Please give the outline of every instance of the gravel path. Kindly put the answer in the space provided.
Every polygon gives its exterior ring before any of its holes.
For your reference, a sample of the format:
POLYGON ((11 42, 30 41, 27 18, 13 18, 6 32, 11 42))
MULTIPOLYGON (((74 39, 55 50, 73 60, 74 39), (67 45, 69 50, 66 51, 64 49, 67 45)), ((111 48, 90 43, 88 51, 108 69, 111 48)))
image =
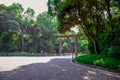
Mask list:
POLYGON ((71 60, 67 57, 0 57, 0 80, 120 80, 120 75, 118 74, 107 71, 102 70, 88 67, 81 65, 76 64, 71 62, 71 60))

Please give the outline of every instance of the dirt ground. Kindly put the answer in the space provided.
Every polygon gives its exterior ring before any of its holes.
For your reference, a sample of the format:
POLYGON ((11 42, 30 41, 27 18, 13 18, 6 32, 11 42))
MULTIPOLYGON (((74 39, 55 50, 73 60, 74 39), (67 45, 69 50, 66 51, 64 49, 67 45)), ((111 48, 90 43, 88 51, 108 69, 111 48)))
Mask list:
POLYGON ((57 57, 0 57, 0 80, 120 80, 120 76, 119 74, 107 71, 94 68, 87 67, 82 65, 76 64, 72 62, 71 61, 70 57, 64 56, 66 57, 59 57, 55 56, 57 57))

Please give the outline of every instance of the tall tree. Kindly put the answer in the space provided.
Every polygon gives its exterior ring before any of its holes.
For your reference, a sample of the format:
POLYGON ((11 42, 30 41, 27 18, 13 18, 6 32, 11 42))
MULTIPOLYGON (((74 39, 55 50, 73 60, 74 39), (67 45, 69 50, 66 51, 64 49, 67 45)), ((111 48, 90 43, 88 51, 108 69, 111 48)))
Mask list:
POLYGON ((56 22, 54 18, 55 17, 50 16, 47 12, 44 12, 42 13, 37 16, 37 20, 36 23, 41 29, 40 34, 41 32, 41 36, 40 40, 41 42, 40 43, 41 49, 46 50, 44 51, 52 52, 53 49, 56 41, 55 40, 53 35, 56 34, 57 34, 56 27, 56 23, 55 25, 56 22))
POLYGON ((2 32, 4 28, 2 27, 5 26, 4 13, 6 12, 6 8, 7 8, 4 4, 0 4, 0 34, 2 32))
POLYGON ((81 27, 84 31, 84 32, 89 39, 90 40, 94 43, 94 49, 96 54, 100 53, 99 52, 98 43, 97 39, 100 34, 105 30, 105 20, 108 19, 110 24, 111 24, 111 16, 109 8, 110 9, 109 5, 110 1, 111 0, 48 0, 48 5, 49 13, 53 15, 57 16, 58 24, 58 30, 63 33, 64 33, 69 30, 71 29, 69 28, 76 26, 76 25, 81 27), (104 13, 107 12, 107 14, 104 13), (108 16, 108 18, 105 17, 108 16))
POLYGON ((0 39, 1 39, 1 43, 2 49, 7 50, 5 51, 9 51, 12 49, 8 46, 10 46, 11 43, 12 45, 12 34, 17 33, 18 33, 19 28, 20 30, 20 25, 19 24, 15 19, 13 15, 11 13, 9 7, 5 6, 6 5, 1 4, 2 9, 1 7, 1 13, 0 14, 1 18, 0 19, 1 19, 0 24, 0 29, 1 27, 0 31, 1 29, 0 34, 2 37, 0 39))
POLYGON ((14 17, 14 18, 19 24, 20 25, 19 32, 21 36, 21 50, 23 53, 24 49, 24 26, 25 28, 24 24, 23 13, 24 10, 21 4, 17 3, 13 3, 12 5, 8 6, 8 8, 11 15, 12 13, 12 17, 14 17))

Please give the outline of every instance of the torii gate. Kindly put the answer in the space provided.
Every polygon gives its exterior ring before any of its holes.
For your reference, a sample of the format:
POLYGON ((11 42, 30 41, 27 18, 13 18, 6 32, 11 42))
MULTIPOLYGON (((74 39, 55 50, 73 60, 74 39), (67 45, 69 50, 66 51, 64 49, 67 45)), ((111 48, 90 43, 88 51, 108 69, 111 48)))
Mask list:
POLYGON ((59 54, 63 53, 62 52, 62 38, 64 38, 73 37, 75 40, 75 50, 74 55, 77 56, 78 56, 78 44, 77 46, 78 42, 78 36, 81 36, 83 34, 73 34, 71 35, 55 35, 58 39, 59 37, 59 54))

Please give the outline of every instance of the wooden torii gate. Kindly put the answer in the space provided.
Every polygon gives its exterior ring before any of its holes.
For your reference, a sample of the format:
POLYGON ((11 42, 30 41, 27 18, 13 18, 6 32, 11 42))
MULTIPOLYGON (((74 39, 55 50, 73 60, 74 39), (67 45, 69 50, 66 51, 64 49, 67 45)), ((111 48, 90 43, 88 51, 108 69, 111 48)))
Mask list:
POLYGON ((55 35, 55 38, 56 36, 59 40, 59 54, 63 53, 62 52, 62 38, 67 38, 71 37, 75 39, 75 48, 74 55, 77 56, 78 56, 78 44, 77 46, 78 42, 78 36, 81 36, 83 34, 74 34, 70 35, 55 35))

